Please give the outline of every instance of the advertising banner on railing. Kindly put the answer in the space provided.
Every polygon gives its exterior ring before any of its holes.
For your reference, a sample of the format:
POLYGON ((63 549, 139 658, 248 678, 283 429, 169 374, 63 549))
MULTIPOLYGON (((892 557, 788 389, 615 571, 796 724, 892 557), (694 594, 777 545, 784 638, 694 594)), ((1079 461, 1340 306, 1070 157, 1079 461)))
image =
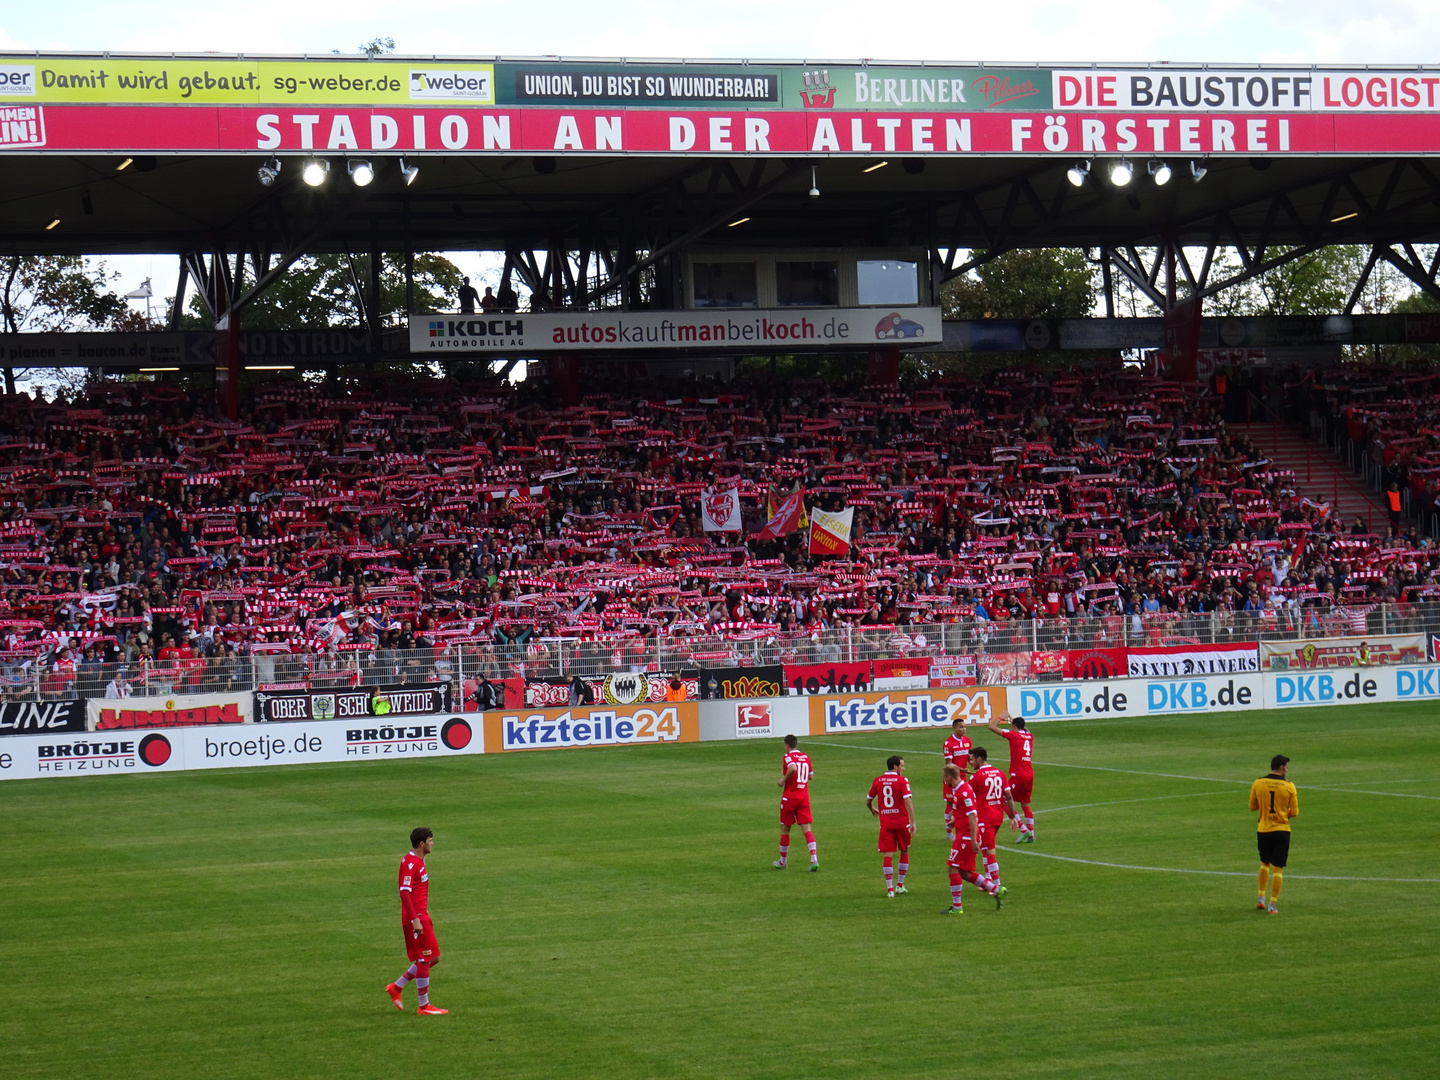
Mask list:
MULTIPOLYGON (((548 352, 570 350, 633 352, 648 349, 734 349, 778 344, 803 348, 848 345, 933 343, 944 339, 940 308, 878 308, 796 308, 769 310, 709 310, 658 312, 568 312, 413 316, 409 323, 410 349, 424 355, 471 353, 511 354, 517 350, 548 352)), ((721 524, 717 528, 738 529, 738 517, 735 524, 721 524)))
POLYGON ((810 698, 810 731, 812 735, 822 734, 947 727, 958 717, 970 723, 985 723, 1006 708, 1006 692, 1004 688, 976 687, 968 690, 894 691, 810 698))
POLYGON ((253 695, 249 693, 228 694, 173 695, 166 697, 133 697, 121 699, 91 699, 86 702, 88 724, 92 730, 105 731, 144 728, 173 728, 212 725, 250 723, 253 718, 253 695))
POLYGON ((590 707, 512 711, 485 714, 486 751, 502 751, 636 745, 698 741, 698 702, 646 705, 590 707))
POLYGON ((785 671, 782 665, 770 665, 757 667, 699 668, 698 680, 701 699, 777 697, 785 694, 785 671))
POLYGON ((1058 676, 1063 679, 1086 679, 1123 677, 1126 672, 1126 648, 1120 647, 1029 652, 1031 674, 1036 677, 1049 676, 1058 676))
POLYGON ((428 684, 369 686, 323 692, 281 689, 261 691, 254 694, 256 721, 267 722, 371 718, 383 719, 417 715, 432 715, 449 711, 451 690, 449 681, 428 684))
POLYGON ((869 660, 851 663, 796 665, 784 665, 784 679, 787 693, 794 695, 863 691, 871 688, 872 670, 869 660))
POLYGON ((87 714, 85 701, 79 700, 69 701, 13 702, 0 704, 0 736, 8 736, 26 734, 87 731, 87 714))
POLYGON ((1305 640, 1265 641, 1259 644, 1260 669, 1267 671, 1287 671, 1423 663, 1427 658, 1427 644, 1425 635, 1421 633, 1367 637, 1360 636, 1305 640))
POLYGON ((1260 671, 1257 642, 1251 642, 1209 645, 1191 644, 1157 647, 1142 646, 1126 649, 1126 667, 1131 677, 1181 677, 1198 675, 1251 673, 1260 671))
POLYGON ((483 753, 485 746, 478 714, 406 719, 395 723, 346 721, 304 722, 272 728, 260 725, 187 727, 146 733, 119 731, 77 736, 57 734, 23 736, 0 743, 0 780, 68 776, 103 775, 326 762, 387 760, 483 753))

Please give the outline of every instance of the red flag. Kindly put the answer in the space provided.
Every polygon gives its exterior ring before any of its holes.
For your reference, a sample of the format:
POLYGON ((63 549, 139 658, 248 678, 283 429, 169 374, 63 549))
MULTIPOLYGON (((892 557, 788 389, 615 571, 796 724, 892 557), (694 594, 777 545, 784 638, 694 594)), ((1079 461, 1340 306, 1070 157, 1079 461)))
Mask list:
POLYGON ((804 515, 803 493, 797 490, 789 496, 775 508, 769 521, 751 536, 758 539, 777 539, 801 527, 801 520, 804 515))

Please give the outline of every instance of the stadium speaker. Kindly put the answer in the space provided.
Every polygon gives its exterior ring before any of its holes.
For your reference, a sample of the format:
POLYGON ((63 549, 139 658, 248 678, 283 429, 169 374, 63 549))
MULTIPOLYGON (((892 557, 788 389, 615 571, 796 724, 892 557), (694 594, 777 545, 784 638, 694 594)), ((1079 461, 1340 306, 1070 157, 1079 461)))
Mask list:
POLYGON ((902 160, 902 167, 907 174, 914 175, 919 175, 923 173, 926 167, 926 163, 924 159, 920 158, 907 158, 902 160))
POLYGON ((537 156, 532 159, 532 165, 536 173, 543 175, 548 175, 554 173, 557 167, 556 159, 552 157, 543 157, 537 156))

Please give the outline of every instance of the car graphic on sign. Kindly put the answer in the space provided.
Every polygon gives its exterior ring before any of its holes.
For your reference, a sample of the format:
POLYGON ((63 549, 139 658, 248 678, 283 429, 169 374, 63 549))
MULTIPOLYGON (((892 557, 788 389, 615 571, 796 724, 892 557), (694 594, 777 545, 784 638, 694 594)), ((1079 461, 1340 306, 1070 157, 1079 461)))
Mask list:
POLYGON ((884 317, 877 323, 875 335, 877 339, 911 339, 920 337, 926 332, 922 324, 904 318, 897 312, 892 312, 884 317))

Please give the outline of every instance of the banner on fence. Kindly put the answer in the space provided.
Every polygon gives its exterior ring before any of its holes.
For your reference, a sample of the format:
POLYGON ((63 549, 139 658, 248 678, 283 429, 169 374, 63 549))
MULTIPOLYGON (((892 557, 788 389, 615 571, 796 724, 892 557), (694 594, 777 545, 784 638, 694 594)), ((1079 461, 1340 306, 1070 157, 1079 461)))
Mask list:
POLYGON ((871 689, 872 669, 869 661, 836 664, 784 665, 784 679, 787 693, 791 695, 833 693, 845 693, 871 689))
POLYGON ((699 668, 699 682, 700 699, 778 697, 785 693, 785 670, 779 664, 759 667, 711 668, 699 668))
POLYGON ((1133 677, 1161 677, 1248 673, 1260 671, 1257 642, 1241 642, 1215 645, 1189 644, 1159 647, 1132 647, 1125 651, 1128 674, 1133 677))
POLYGON ((1065 679, 1080 680, 1123 677, 1127 672, 1127 651, 1124 647, 1111 648, 1074 649, 1065 651, 1062 675, 1065 679))
POLYGON ((882 659, 873 660, 874 680, 872 686, 876 690, 926 689, 930 684, 930 658, 926 656, 882 659))
POLYGON ((931 686, 937 688, 950 688, 976 685, 977 679, 976 660, 974 654, 960 656, 936 656, 931 658, 930 679, 931 686))
POLYGON ((91 699, 86 702, 87 721, 92 730, 103 731, 143 728, 169 728, 248 723, 253 719, 253 695, 249 693, 237 694, 175 695, 164 697, 133 697, 122 699, 91 699))
POLYGON ((539 709, 485 714, 485 745, 489 751, 501 751, 693 742, 698 740, 698 704, 693 701, 650 705, 578 707, 566 709, 539 709))
POLYGON ((85 702, 80 700, 32 702, 13 702, 0 704, 0 737, 25 734, 87 731, 87 712, 85 702))
POLYGON ((23 736, 0 744, 0 779, 40 778, 56 776, 138 773, 325 762, 381 760, 483 753, 484 745, 479 714, 441 716, 390 722, 342 720, 297 723, 273 728, 261 726, 202 726, 144 733, 121 731, 76 736, 56 734, 23 736))
POLYGON ((320 721, 367 718, 383 719, 417 715, 432 715, 449 711, 451 684, 447 682, 410 685, 358 686, 352 689, 321 692, 307 691, 260 691, 255 694, 255 719, 260 722, 320 721))
POLYGON ((968 723, 986 723, 1006 708, 1006 692, 1004 688, 976 687, 969 690, 902 692, 879 692, 811 698, 810 703, 810 731, 812 735, 829 733, 948 727, 955 718, 965 719, 968 723))
POLYGON ((1031 668, 1032 655, 1028 650, 1010 653, 979 653, 976 658, 978 682, 982 685, 1004 685, 1033 682, 1037 679, 1031 668))
POLYGON ((1424 633, 1386 636, 1333 638, 1298 641, 1266 641, 1259 644, 1260 669, 1268 671, 1284 671, 1422 663, 1426 658, 1427 642, 1424 633))
MULTIPOLYGON (((671 674, 653 673, 619 673, 597 678, 581 678, 585 699, 577 704, 634 704, 640 702, 664 702, 670 691, 671 674)), ((562 707, 571 705, 572 679, 529 680, 525 685, 524 707, 562 707)), ((697 676, 681 674, 681 681, 687 700, 696 700, 700 694, 697 676)))

